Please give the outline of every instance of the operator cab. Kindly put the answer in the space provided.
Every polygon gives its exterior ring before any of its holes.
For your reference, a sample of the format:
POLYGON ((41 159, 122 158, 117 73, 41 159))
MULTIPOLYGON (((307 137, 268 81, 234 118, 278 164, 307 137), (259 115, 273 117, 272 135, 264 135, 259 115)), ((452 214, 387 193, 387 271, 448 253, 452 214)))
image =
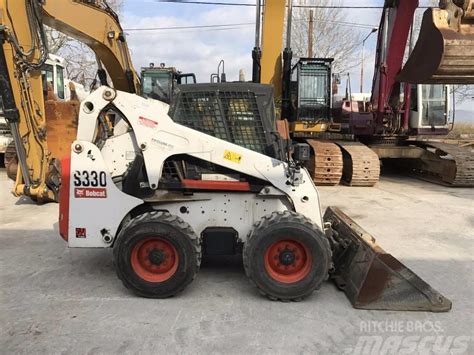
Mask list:
POLYGON ((196 78, 194 73, 182 73, 173 67, 165 67, 165 63, 161 63, 159 67, 155 67, 153 63, 150 63, 149 67, 145 67, 141 69, 141 74, 142 96, 146 98, 152 98, 169 104, 173 98, 173 94, 177 84, 196 84, 196 78))
POLYGON ((332 66, 333 58, 300 58, 293 68, 293 79, 291 85, 292 104, 293 108, 290 121, 298 121, 311 122, 330 121, 331 117, 332 97, 331 93, 332 87, 332 66))
POLYGON ((65 94, 64 69, 64 59, 60 57, 55 55, 49 54, 48 58, 41 68, 42 79, 43 85, 43 89, 44 97, 47 98, 48 88, 48 84, 51 84, 54 93, 58 99, 62 100, 66 100, 65 94))
POLYGON ((416 85, 412 85, 410 101, 410 128, 417 134, 440 134, 442 135, 447 134, 450 107, 449 92, 449 86, 441 84, 420 84, 416 85))

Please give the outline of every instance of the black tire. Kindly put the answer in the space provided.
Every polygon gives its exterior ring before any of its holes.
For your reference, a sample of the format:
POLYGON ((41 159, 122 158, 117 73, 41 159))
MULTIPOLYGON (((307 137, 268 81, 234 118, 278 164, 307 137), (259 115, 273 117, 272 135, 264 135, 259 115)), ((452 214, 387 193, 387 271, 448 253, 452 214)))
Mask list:
POLYGON ((189 225, 180 218, 165 212, 154 211, 144 213, 130 220, 121 230, 115 242, 114 249, 114 262, 117 274, 124 285, 138 295, 151 298, 165 298, 173 296, 182 291, 196 277, 201 261, 201 248, 200 241, 189 225), (150 268, 158 268, 164 266, 169 266, 168 272, 160 274, 155 270, 149 272, 150 268), (153 279, 145 279, 149 276, 153 279))
POLYGON ((248 277, 261 293, 272 300, 291 301, 298 301, 308 296, 321 286, 322 282, 328 278, 328 273, 331 266, 331 251, 328 239, 323 232, 312 221, 300 214, 290 211, 281 211, 265 216, 255 224, 244 246, 243 255, 244 267, 248 277), (294 274, 284 275, 275 272, 273 268, 277 268, 283 272, 293 272, 290 267, 295 267, 294 274), (271 252, 278 253, 278 257, 271 252), (283 250, 277 246, 282 245, 283 250), (285 260, 285 255, 290 258, 285 260), (298 256, 301 261, 297 261, 298 256))

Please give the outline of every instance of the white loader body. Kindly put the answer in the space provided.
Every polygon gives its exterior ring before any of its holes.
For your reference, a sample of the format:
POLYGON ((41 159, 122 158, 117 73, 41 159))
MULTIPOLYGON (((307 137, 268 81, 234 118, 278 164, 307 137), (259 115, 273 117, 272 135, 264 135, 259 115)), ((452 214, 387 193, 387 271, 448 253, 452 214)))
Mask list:
POLYGON ((156 198, 149 201, 156 210, 165 210, 184 219, 198 236, 206 227, 233 227, 238 233, 239 239, 244 242, 254 222, 275 211, 293 210, 305 216, 323 230, 323 225, 318 193, 308 172, 302 167, 300 181, 292 185, 288 164, 267 156, 175 123, 167 114, 168 106, 158 101, 146 99, 102 86, 81 103, 77 140, 72 144, 71 157, 68 208, 62 203, 60 219, 64 229, 67 224, 67 240, 70 247, 110 247, 121 225, 131 210, 146 201, 123 193, 112 179, 123 173, 139 151, 143 154, 149 185, 152 189, 157 189, 165 160, 173 155, 186 154, 268 182, 268 186, 259 193, 229 192, 212 192, 194 193, 192 198, 174 202, 168 199, 160 199, 158 190, 156 198), (120 129, 118 124, 113 136, 108 138, 101 151, 93 142, 96 138, 99 114, 111 103, 127 118, 131 130, 120 129))

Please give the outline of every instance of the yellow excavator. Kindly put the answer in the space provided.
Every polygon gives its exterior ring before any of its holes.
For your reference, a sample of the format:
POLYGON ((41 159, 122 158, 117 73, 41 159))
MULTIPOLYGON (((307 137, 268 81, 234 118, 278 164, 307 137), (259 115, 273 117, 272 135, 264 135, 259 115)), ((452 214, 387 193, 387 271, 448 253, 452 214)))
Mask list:
POLYGON ((256 45, 253 52, 253 81, 274 84, 276 98, 281 98, 281 118, 288 120, 291 137, 295 140, 304 141, 312 147, 312 157, 307 166, 312 173, 315 183, 322 185, 335 185, 342 181, 353 186, 372 186, 378 181, 380 170, 379 158, 400 161, 423 178, 450 186, 474 186, 474 154, 471 150, 444 143, 416 139, 425 136, 444 136, 449 132, 448 113, 442 106, 447 100, 446 84, 474 84, 474 13, 472 0, 441 0, 438 8, 430 8, 425 11, 419 37, 414 48, 404 66, 403 59, 418 0, 385 1, 380 24, 371 100, 355 100, 351 93, 337 105, 333 104, 332 93, 331 58, 301 58, 296 62, 292 56, 291 40, 292 0, 265 1, 263 8, 262 40, 260 44, 260 13, 261 1, 257 1, 256 45), (286 7, 287 17, 286 44, 282 54, 282 43, 273 39, 283 37, 286 7))
POLYGON ((48 0, 43 2, 35 0, 18 1, 14 0, 0 0, 0 38, 4 54, 1 58, 2 99, 5 117, 9 124, 16 148, 19 162, 13 192, 17 196, 26 195, 39 202, 54 201, 58 199, 60 177, 58 161, 62 156, 62 149, 69 146, 76 136, 78 103, 57 102, 53 106, 45 102, 41 72, 41 68, 47 59, 48 51, 44 25, 51 27, 89 46, 97 56, 99 66, 98 75, 101 85, 112 84, 115 89, 133 93, 140 90, 139 78, 132 65, 129 50, 117 16, 105 1, 48 0), (13 96, 5 88, 6 84, 11 85, 13 96), (71 132, 66 138, 65 132, 71 132))

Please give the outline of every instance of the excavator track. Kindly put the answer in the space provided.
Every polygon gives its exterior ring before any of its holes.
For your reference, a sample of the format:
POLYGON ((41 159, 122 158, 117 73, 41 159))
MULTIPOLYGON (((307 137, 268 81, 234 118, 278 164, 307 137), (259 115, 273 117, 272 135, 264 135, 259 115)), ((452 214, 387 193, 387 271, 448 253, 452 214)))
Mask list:
POLYGON ((305 141, 312 147, 314 154, 308 162, 307 167, 316 185, 326 185, 333 186, 339 184, 343 173, 343 160, 342 153, 338 145, 329 141, 310 139, 305 141))
POLYGON ((343 153, 343 164, 344 166, 342 178, 343 183, 352 186, 373 186, 378 182, 380 173, 380 164, 378 155, 368 147, 360 142, 350 141, 336 141, 336 143, 341 149, 343 153))
POLYGON ((418 144, 425 149, 425 153, 420 160, 420 163, 415 170, 418 177, 433 182, 448 186, 457 187, 474 187, 474 148, 469 146, 463 147, 453 144, 438 142, 423 142, 418 144))

